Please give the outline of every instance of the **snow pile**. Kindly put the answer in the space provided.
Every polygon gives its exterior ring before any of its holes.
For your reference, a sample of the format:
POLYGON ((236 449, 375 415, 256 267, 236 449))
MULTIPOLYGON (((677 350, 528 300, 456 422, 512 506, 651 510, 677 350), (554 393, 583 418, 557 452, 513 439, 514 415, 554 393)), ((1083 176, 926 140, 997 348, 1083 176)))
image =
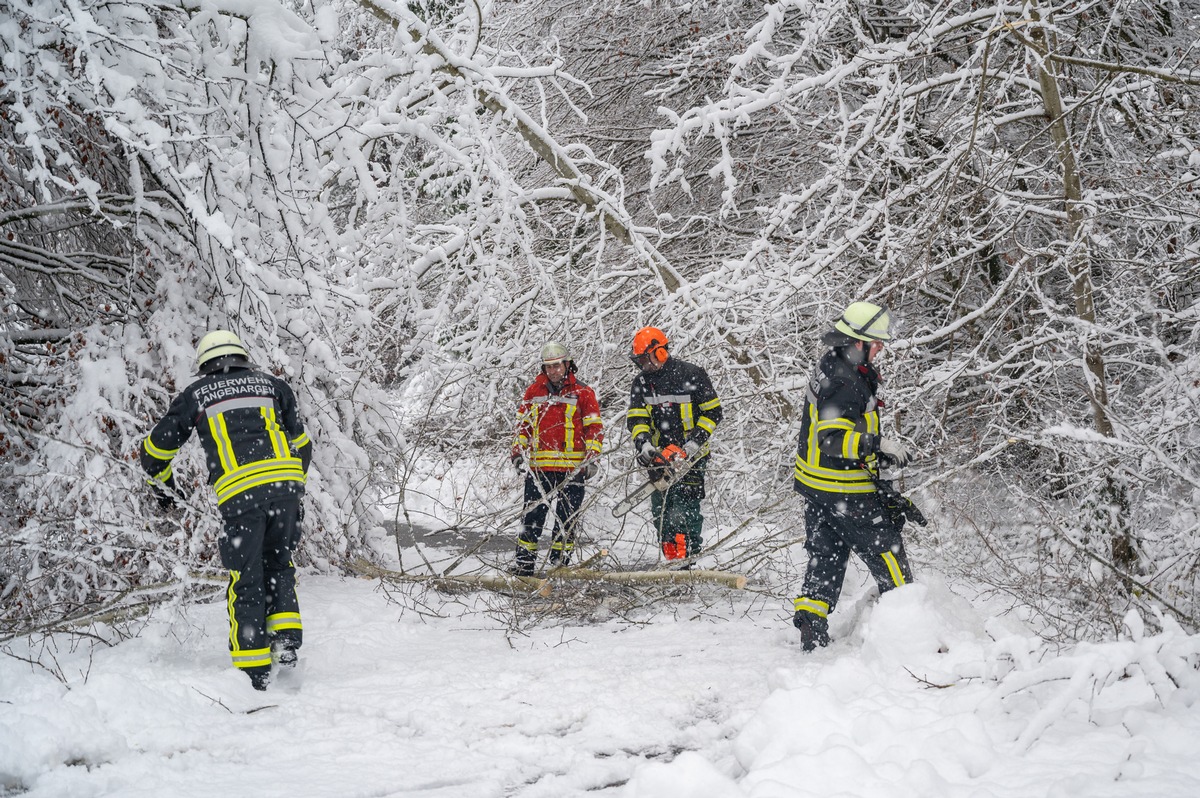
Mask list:
POLYGON ((723 613, 679 611, 630 621, 518 631, 510 621, 516 606, 485 595, 442 606, 433 596, 407 596, 408 611, 389 601, 373 581, 310 576, 300 586, 308 637, 300 676, 259 694, 230 666, 223 647, 224 609, 220 602, 152 618, 140 638, 89 653, 79 648, 11 653, 38 657, 60 676, 10 657, 0 658, 0 793, 73 798, 97 795, 208 796, 269 783, 269 794, 293 796, 411 795, 450 797, 608 795, 629 798, 717 798, 854 795, 923 796, 1009 795, 1180 796, 1200 794, 1200 718, 1193 709, 1200 692, 1200 641, 1167 624, 1166 633, 1146 637, 1132 618, 1124 640, 1057 652, 1013 622, 986 616, 932 578, 874 601, 869 594, 847 596, 833 619, 834 645, 806 657, 781 607, 764 610, 737 597, 723 613))
POLYGON ((1192 708, 1200 694, 1200 637, 1189 637, 1168 620, 1166 634, 1145 638, 1135 615, 1129 619, 1131 640, 1056 652, 1003 619, 984 618, 940 584, 931 581, 886 595, 850 639, 814 656, 800 668, 778 670, 770 677, 775 689, 735 739, 733 778, 693 754, 637 773, 629 795, 647 798, 669 794, 683 798, 852 795, 925 796, 994 795, 1194 795, 1200 786, 1200 768, 1184 753, 1200 733, 1200 720, 1192 708))

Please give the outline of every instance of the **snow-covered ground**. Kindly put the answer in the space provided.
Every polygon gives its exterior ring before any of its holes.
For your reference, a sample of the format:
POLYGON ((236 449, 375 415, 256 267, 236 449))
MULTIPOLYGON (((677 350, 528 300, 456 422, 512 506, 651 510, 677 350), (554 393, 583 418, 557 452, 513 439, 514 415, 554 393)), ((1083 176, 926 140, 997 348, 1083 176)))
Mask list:
POLYGON ((87 796, 441 796, 465 798, 603 795, 637 798, 775 798, 785 796, 1157 796, 1200 796, 1200 640, 1175 630, 1147 638, 1133 625, 1125 640, 1055 652, 1016 623, 966 602, 933 576, 875 601, 865 592, 846 596, 833 622, 836 644, 811 656, 803 654, 783 609, 736 597, 700 612, 681 611, 581 625, 546 624, 518 632, 494 596, 470 595, 419 613, 411 601, 392 602, 376 581, 305 575, 300 586, 307 636, 299 677, 259 694, 230 665, 222 643, 226 622, 222 602, 158 612, 137 639, 91 652, 60 646, 53 656, 66 683, 13 657, 0 657, 0 794, 76 798, 87 796))

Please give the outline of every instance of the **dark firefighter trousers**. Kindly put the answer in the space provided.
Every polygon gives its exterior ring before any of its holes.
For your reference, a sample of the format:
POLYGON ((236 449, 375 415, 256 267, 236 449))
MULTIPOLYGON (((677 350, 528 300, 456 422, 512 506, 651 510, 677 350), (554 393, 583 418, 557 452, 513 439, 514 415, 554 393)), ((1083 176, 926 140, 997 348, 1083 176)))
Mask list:
POLYGON ((249 672, 270 670, 271 662, 271 642, 276 641, 295 650, 302 642, 302 626, 295 586, 295 571, 291 555, 300 538, 300 496, 289 496, 254 505, 238 515, 225 518, 225 530, 217 541, 222 563, 230 572, 227 599, 229 622, 229 647, 235 667, 249 672))
MULTIPOLYGON (((705 495, 705 475, 708 463, 707 457, 694 465, 684 477, 665 492, 656 492, 651 495, 651 512, 665 559, 670 560, 681 559, 699 554, 702 548, 702 536, 703 518, 701 511, 701 502, 705 495)), ((661 472, 650 470, 650 479, 661 478, 661 472)))
POLYGON ((866 565, 882 594, 914 580, 902 539, 902 526, 887 511, 876 493, 859 495, 829 494, 816 497, 808 495, 805 516, 807 538, 805 546, 809 558, 802 594, 795 601, 795 609, 824 618, 835 609, 842 588, 850 552, 854 552, 866 565))
POLYGON ((516 560, 519 569, 532 570, 537 559, 538 541, 545 526, 550 505, 556 498, 555 509, 556 523, 553 530, 550 557, 551 566, 568 565, 575 543, 578 514, 583 502, 585 488, 582 473, 534 470, 527 473, 525 481, 523 527, 518 537, 516 560))

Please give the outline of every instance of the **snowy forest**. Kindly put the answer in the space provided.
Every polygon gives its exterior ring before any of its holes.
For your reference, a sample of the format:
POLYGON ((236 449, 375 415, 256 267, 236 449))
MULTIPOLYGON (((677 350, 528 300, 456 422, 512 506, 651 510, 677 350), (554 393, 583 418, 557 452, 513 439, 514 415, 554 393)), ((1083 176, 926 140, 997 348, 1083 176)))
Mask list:
POLYGON ((723 569, 746 575, 763 600, 787 607, 797 586, 802 527, 790 476, 806 383, 831 320, 852 300, 889 306, 898 338, 883 362, 889 426, 920 453, 900 483, 933 521, 908 533, 917 565, 1007 600, 1052 640, 1110 639, 1129 611, 1200 633, 1200 162, 1200 2, 1185 0, 866 1, 564 0, 233 0, 124 2, 0 0, 0 638, 73 628, 202 588, 220 569, 213 540, 220 529, 198 446, 185 447, 179 463, 180 510, 162 514, 137 465, 137 445, 173 395, 192 378, 196 340, 210 328, 235 330, 258 364, 294 386, 314 448, 300 566, 331 574, 389 554, 418 573, 442 568, 381 531, 412 525, 406 491, 456 473, 466 487, 437 498, 437 523, 511 538, 520 494, 507 460, 517 404, 545 340, 563 340, 600 399, 608 436, 591 512, 600 517, 637 476, 624 428, 631 334, 648 323, 668 331, 673 354, 708 368, 726 412, 713 444, 707 531, 723 569))

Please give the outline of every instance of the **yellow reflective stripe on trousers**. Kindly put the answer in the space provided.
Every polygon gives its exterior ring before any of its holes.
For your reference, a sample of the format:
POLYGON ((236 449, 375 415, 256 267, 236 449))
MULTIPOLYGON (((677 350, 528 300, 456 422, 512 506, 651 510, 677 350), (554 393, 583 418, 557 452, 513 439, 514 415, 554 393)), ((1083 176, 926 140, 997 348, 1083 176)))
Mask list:
POLYGON ((269 635, 285 629, 302 629, 301 617, 298 612, 284 612, 267 616, 266 621, 266 628, 269 635))
POLYGON ((246 669, 258 667, 270 666, 272 662, 269 648, 262 648, 258 649, 250 649, 230 652, 233 664, 236 668, 242 669, 246 669))
POLYGON ((899 586, 906 584, 905 579, 894 554, 889 550, 881 555, 888 569, 894 585, 899 586))
POLYGON ((240 578, 240 571, 230 570, 230 580, 227 590, 227 607, 229 622, 229 638, 230 650, 234 652, 238 651, 238 620, 234 608, 235 600, 237 595, 236 590, 237 584, 240 578))
POLYGON ((807 598, 802 596, 794 599, 794 610, 809 612, 823 618, 827 617, 829 608, 827 603, 819 600, 807 598))

